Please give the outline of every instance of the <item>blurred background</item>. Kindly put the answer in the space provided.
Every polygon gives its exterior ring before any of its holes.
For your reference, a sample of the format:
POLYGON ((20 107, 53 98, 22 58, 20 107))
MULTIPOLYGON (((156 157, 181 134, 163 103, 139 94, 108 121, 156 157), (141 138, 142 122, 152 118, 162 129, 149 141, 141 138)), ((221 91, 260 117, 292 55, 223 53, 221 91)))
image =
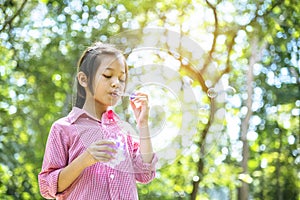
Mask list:
MULTIPOLYGON (((233 199, 300 200, 300 53, 300 3, 296 0, 269 0, 265 1, 233 0, 139 1, 118 0, 114 1, 76 0, 0 0, 0 174, 0 199, 42 199, 39 193, 37 177, 41 167, 45 145, 51 124, 57 119, 67 114, 71 110, 77 62, 83 50, 95 41, 109 42, 111 37, 130 30, 158 27, 178 33, 181 37, 186 36, 202 47, 194 50, 173 44, 172 51, 151 52, 151 63, 169 63, 184 79, 182 86, 186 84, 193 89, 199 108, 196 113, 197 123, 185 124, 186 128, 196 130, 192 138, 188 137, 190 144, 183 147, 188 150, 158 169, 157 178, 148 185, 138 184, 140 199, 210 199, 220 200, 233 199), (227 96, 219 100, 215 94, 219 92, 227 96), (222 90, 217 90, 220 85, 224 86, 222 90), (196 55, 200 50, 201 56, 196 55)), ((156 117, 161 105, 157 105, 151 114, 155 118, 163 117, 172 124, 180 124, 183 115, 172 117, 171 112, 178 105, 171 102, 177 98, 173 97, 164 103, 170 109, 156 117)), ((142 55, 130 60, 129 56, 129 68, 134 69, 142 55)), ((158 93, 157 98, 162 98, 164 94, 158 93)), ((166 41, 168 48, 173 41, 166 41)), ((159 123, 152 119, 151 124, 159 123)))

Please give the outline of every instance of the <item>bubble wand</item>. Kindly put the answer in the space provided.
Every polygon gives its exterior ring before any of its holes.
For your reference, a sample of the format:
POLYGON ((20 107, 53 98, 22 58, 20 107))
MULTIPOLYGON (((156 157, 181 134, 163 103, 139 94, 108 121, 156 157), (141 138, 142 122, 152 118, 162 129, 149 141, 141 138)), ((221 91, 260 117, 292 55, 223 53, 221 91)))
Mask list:
POLYGON ((119 93, 116 95, 124 97, 129 97, 130 100, 132 100, 136 98, 145 98, 145 96, 139 96, 134 93, 128 94, 130 93, 119 93))

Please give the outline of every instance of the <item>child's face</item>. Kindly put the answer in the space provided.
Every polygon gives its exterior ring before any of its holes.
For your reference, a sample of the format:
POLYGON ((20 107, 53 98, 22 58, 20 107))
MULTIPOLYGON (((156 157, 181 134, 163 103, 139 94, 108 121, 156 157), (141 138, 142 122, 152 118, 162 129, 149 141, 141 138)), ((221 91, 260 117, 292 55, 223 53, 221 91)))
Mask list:
POLYGON ((118 94, 123 93, 125 88, 126 81, 125 62, 124 58, 122 57, 118 57, 110 55, 111 56, 106 56, 103 60, 96 73, 94 81, 94 98, 96 102, 106 106, 111 106, 116 104, 120 97, 118 94))

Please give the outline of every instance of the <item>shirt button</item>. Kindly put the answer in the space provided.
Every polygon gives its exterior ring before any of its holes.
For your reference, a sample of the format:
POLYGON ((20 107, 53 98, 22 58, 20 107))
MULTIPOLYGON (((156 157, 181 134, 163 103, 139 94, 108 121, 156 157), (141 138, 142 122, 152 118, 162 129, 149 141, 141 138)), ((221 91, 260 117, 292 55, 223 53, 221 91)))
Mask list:
POLYGON ((114 179, 114 174, 110 174, 110 178, 113 179, 114 179))

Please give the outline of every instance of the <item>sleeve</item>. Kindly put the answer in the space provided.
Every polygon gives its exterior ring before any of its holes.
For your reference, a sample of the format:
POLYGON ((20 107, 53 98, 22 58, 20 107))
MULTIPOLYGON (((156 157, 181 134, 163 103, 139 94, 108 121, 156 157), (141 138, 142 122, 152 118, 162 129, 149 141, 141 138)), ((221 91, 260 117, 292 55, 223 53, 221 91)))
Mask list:
POLYGON ((157 156, 154 152, 152 160, 150 163, 147 163, 143 162, 142 156, 140 152, 140 146, 138 142, 137 141, 133 141, 131 137, 129 135, 130 146, 133 162, 132 160, 133 164, 135 175, 136 180, 141 183, 146 184, 152 181, 155 177, 156 172, 155 174, 156 169, 155 166, 158 160, 157 156))
POLYGON ((57 125, 53 125, 50 131, 47 142, 41 171, 38 176, 38 180, 39 184, 40 192, 43 197, 47 199, 52 199, 56 197, 57 191, 58 177, 61 170, 67 165, 68 159, 67 140, 66 138, 67 136, 62 129, 57 125))

